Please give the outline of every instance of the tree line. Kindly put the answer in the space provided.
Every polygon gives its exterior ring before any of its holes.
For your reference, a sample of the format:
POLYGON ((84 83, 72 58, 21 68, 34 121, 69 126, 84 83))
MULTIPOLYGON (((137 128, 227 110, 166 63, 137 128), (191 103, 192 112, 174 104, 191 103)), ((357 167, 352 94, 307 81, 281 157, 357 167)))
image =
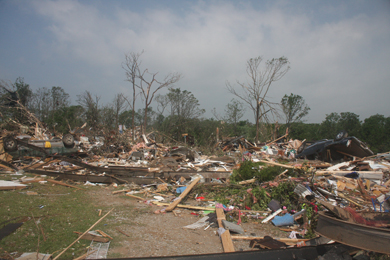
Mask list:
POLYGON ((141 53, 126 53, 122 67, 132 90, 132 96, 129 97, 121 93, 117 94, 110 103, 103 104, 100 97, 87 90, 77 96, 76 105, 71 104, 69 94, 59 86, 49 88, 43 87, 33 91, 23 78, 17 78, 14 83, 0 81, 0 117, 2 128, 16 128, 22 124, 31 123, 31 118, 20 110, 24 108, 32 113, 53 132, 66 133, 75 128, 87 123, 89 129, 110 132, 118 132, 120 126, 131 130, 133 138, 136 130, 144 133, 156 131, 161 134, 158 141, 185 141, 195 145, 212 147, 218 139, 230 136, 245 136, 247 140, 259 143, 272 140, 284 134, 287 128, 289 129, 289 138, 307 140, 333 139, 339 131, 343 130, 367 143, 374 152, 386 152, 390 150, 390 118, 382 115, 374 115, 361 121, 358 115, 348 112, 327 114, 323 122, 319 124, 307 124, 304 119, 310 110, 303 97, 292 93, 283 97, 279 103, 273 103, 268 100, 267 94, 273 82, 280 80, 290 69, 288 59, 283 57, 266 61, 262 67, 263 57, 248 59, 246 66, 248 80, 243 83, 239 80, 234 84, 226 81, 226 87, 233 96, 221 115, 214 107, 213 112, 214 118, 203 118, 205 110, 201 108, 198 99, 189 91, 174 87, 182 77, 180 73, 170 73, 160 78, 158 73, 152 73, 146 68, 142 67, 141 53), (253 112, 254 123, 242 119, 247 108, 253 112), (136 101, 140 97, 144 106, 136 109, 136 101), (169 92, 163 95, 158 93, 163 87, 169 92))

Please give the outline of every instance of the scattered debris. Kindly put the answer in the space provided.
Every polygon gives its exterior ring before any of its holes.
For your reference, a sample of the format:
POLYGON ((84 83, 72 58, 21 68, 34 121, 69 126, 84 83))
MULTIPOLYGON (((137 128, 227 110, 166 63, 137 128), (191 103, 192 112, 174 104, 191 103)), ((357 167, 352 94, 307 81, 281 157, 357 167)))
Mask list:
MULTIPOLYGON (((29 129, 29 134, 3 133, 0 143, 0 169, 12 175, 13 181, 0 181, 0 190, 18 190, 48 183, 80 190, 88 189, 71 184, 77 182, 92 186, 105 185, 118 190, 110 191, 113 196, 125 195, 147 205, 161 208, 150 213, 160 214, 172 212, 172 217, 182 217, 176 208, 185 209, 200 218, 195 223, 182 227, 189 230, 216 228, 221 239, 223 252, 236 252, 233 240, 247 240, 249 249, 258 248, 262 250, 282 249, 287 251, 289 247, 317 246, 335 242, 365 250, 389 255, 390 229, 390 157, 389 153, 375 155, 365 144, 355 137, 349 137, 342 131, 335 139, 312 142, 288 139, 288 132, 281 137, 262 144, 256 144, 246 140, 245 136, 229 137, 219 141, 215 146, 223 152, 224 156, 207 156, 188 146, 167 146, 155 142, 150 134, 137 133, 136 144, 130 135, 107 135, 103 137, 89 134, 85 125, 60 138, 49 135, 40 122, 36 121, 29 129), (241 224, 252 220, 262 226, 272 226, 288 233, 282 238, 248 236, 241 224), (242 236, 230 235, 236 232, 242 236)), ((92 241, 87 253, 77 259, 97 259, 106 258, 112 236, 101 230, 90 231, 113 210, 110 210, 84 233, 73 231, 80 236, 53 259, 58 258, 75 243, 81 239, 92 241)), ((0 239, 15 231, 22 223, 6 224, 0 231, 0 239)), ((22 194, 41 196, 46 195, 29 190, 22 194)), ((126 231, 116 228, 124 236, 131 237, 126 231)), ((332 251, 328 255, 344 253, 332 251)))

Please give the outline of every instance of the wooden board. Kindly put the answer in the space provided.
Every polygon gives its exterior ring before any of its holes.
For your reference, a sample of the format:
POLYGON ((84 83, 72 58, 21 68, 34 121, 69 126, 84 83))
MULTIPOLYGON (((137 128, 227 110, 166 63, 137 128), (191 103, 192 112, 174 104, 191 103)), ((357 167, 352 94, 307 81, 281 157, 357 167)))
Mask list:
POLYGON ((0 190, 10 190, 23 189, 27 187, 27 185, 26 185, 11 181, 8 181, 0 180, 0 190))
POLYGON ((165 210, 168 211, 168 212, 173 210, 180 202, 192 189, 201 178, 197 178, 181 193, 179 197, 174 200, 165 210))
POLYGON ((82 235, 83 233, 82 232, 78 232, 74 231, 74 233, 78 234, 80 238, 81 239, 93 241, 105 243, 106 243, 110 240, 108 238, 97 236, 96 236, 88 233, 83 235, 82 235))
MULTIPOLYGON (((234 246, 231 237, 230 232, 229 230, 225 230, 225 231, 221 236, 222 243, 224 251, 225 252, 235 252, 234 246)), ((216 208, 216 212, 218 224, 218 226, 223 228, 222 220, 226 220, 225 217, 225 215, 222 208, 216 208)))

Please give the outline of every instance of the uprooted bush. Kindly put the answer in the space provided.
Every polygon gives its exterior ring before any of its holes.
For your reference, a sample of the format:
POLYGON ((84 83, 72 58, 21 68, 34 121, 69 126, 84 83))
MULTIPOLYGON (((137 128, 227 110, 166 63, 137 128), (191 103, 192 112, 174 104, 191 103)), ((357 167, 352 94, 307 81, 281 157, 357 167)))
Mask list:
MULTIPOLYGON (((240 166, 240 168, 233 171, 232 175, 230 177, 230 182, 235 183, 242 181, 251 179, 256 178, 258 182, 263 183, 261 182, 271 181, 275 179, 275 177, 282 173, 285 169, 281 167, 277 166, 268 166, 261 162, 244 161, 240 166)), ((284 174, 287 176, 295 176, 293 169, 289 169, 287 173, 284 174)))
POLYGON ((297 195, 293 192, 295 187, 294 183, 290 181, 285 181, 271 187, 267 186, 265 188, 258 184, 253 184, 244 186, 235 184, 225 185, 205 185, 197 186, 192 192, 207 199, 211 199, 228 206, 236 206, 242 209, 261 210, 266 210, 271 199, 278 200, 282 206, 285 206, 289 209, 295 209, 297 205, 298 201, 297 195))

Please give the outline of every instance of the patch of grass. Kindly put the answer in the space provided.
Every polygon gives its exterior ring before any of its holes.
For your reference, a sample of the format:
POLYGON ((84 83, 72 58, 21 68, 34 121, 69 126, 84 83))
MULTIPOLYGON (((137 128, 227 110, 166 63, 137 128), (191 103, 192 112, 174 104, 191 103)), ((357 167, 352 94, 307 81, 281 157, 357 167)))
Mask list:
MULTIPOLYGON (((85 190, 79 190, 59 185, 34 183, 29 185, 29 189, 0 191, 0 228, 10 223, 24 222, 24 224, 14 232, 0 241, 0 257, 6 258, 10 256, 5 252, 13 252, 14 257, 26 252, 55 253, 54 257, 79 237, 73 231, 84 232, 105 214, 109 209, 108 207, 96 206, 92 204, 89 196, 85 190), (38 193, 38 195, 27 195, 27 191, 33 191, 38 193), (98 209, 103 209, 102 215, 98 217, 98 209)), ((86 252, 85 248, 90 244, 90 241, 84 240, 80 240, 75 244, 58 259, 71 259, 86 252)), ((97 225, 94 229, 99 229, 104 231, 106 223, 110 221, 110 215, 97 225)), ((100 187, 89 187, 86 189, 92 189, 100 187)))

